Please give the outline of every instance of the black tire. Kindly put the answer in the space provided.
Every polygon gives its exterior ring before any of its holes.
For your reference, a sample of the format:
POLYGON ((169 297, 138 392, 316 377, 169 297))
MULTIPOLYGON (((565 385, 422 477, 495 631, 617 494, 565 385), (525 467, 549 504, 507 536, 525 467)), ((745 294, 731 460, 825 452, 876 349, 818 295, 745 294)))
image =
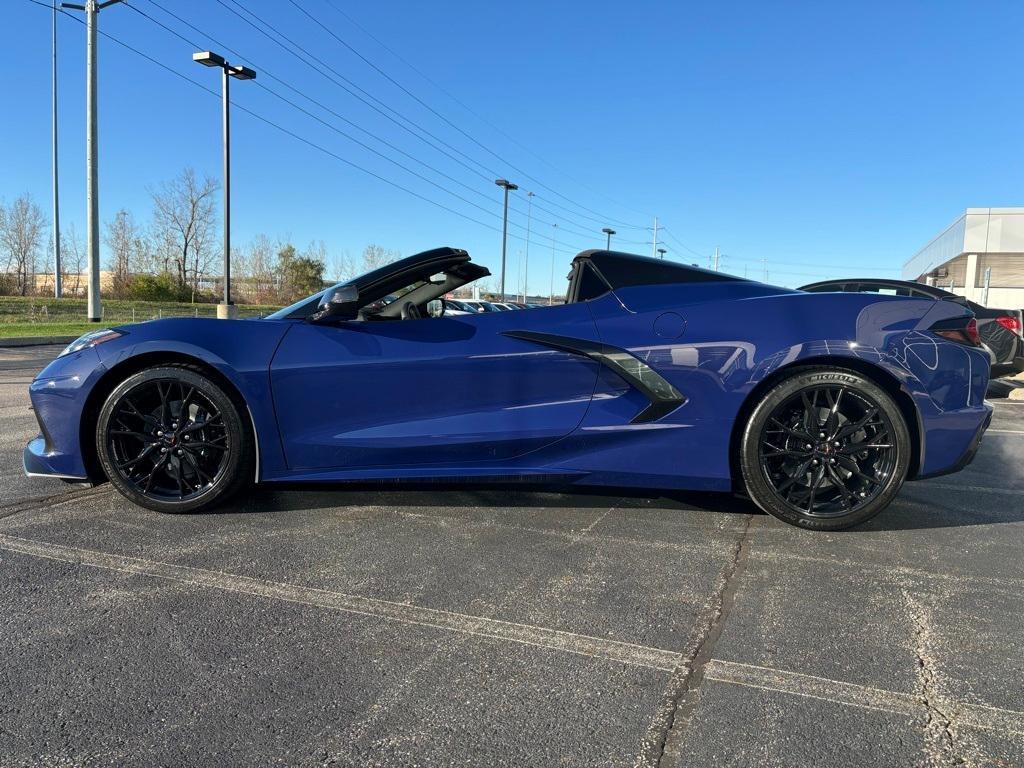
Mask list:
POLYGON ((841 530, 865 522, 883 510, 898 493, 908 473, 911 451, 910 435, 901 411, 888 393, 860 374, 839 368, 804 368, 772 387, 755 407, 744 430, 740 450, 740 466, 747 493, 760 509, 792 525, 814 530, 841 530))
POLYGON ((164 513, 185 513, 207 510, 245 488, 253 478, 255 456, 254 439, 243 404, 237 403, 220 385, 193 366, 175 365, 147 368, 127 378, 110 393, 100 411, 96 431, 97 454, 106 476, 122 495, 140 506, 164 513))

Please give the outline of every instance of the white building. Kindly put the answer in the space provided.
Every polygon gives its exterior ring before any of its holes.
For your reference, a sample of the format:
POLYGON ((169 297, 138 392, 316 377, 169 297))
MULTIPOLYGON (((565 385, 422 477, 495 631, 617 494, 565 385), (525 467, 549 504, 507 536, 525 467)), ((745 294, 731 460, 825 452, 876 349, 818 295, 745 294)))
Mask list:
POLYGON ((1001 308, 1024 308, 1024 208, 968 208, 955 221, 903 265, 903 279, 925 283, 948 289, 984 305, 1001 308))

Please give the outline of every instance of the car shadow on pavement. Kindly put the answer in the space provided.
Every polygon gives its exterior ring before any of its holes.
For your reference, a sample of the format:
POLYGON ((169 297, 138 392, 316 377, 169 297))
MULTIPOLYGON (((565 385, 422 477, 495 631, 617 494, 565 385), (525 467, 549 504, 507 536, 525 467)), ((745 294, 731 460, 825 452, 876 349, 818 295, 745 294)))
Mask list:
POLYGON ((708 511, 736 514, 760 513, 749 501, 726 493, 674 492, 668 495, 651 492, 643 493, 628 489, 569 489, 516 484, 511 486, 423 483, 336 485, 282 484, 270 488, 263 486, 234 505, 214 512, 233 512, 262 513, 282 511, 336 508, 348 506, 445 507, 461 507, 581 509, 620 508, 708 511))
MULTIPOLYGON (((354 485, 308 484, 275 484, 272 488, 263 486, 227 507, 210 512, 259 514, 366 506, 417 507, 562 509, 654 509, 669 512, 711 512, 729 515, 765 515, 750 500, 733 494, 697 492, 645 493, 629 489, 567 489, 516 484, 511 486, 425 483, 375 483, 354 485)), ((929 488, 927 483, 907 485, 890 507, 868 522, 850 529, 849 533, 966 527, 1024 522, 1024 507, 993 494, 972 495, 967 505, 944 489, 929 488)))
POLYGON ((935 491, 927 497, 911 488, 909 492, 905 489, 892 505, 875 518, 860 526, 849 530, 854 533, 858 531, 891 531, 948 528, 962 528, 976 526, 991 526, 1024 522, 1024 506, 1019 498, 1011 500, 988 494, 972 495, 966 498, 961 493, 951 498, 947 491, 940 500, 935 498, 935 491))

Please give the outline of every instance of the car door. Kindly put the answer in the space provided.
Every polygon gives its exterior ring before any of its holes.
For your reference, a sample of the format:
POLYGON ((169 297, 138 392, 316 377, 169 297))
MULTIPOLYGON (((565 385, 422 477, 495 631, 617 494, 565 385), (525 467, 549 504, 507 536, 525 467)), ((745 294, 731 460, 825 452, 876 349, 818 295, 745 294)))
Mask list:
POLYGON ((271 367, 272 391, 287 462, 292 469, 311 470, 337 468, 505 461, 549 444, 571 433, 584 417, 595 388, 599 364, 583 356, 540 346, 505 334, 516 331, 554 334, 592 340, 598 336, 587 306, 570 304, 517 312, 498 312, 386 322, 349 321, 331 325, 295 322, 278 349, 271 367))

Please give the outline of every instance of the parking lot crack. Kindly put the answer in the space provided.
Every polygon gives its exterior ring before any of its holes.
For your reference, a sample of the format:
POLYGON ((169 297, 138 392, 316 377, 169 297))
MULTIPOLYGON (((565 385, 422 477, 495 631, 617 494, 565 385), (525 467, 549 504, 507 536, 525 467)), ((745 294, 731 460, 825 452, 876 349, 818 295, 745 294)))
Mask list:
POLYGON ((734 603, 739 580, 745 568, 750 548, 750 536, 754 518, 748 514, 732 550, 731 556, 719 576, 715 589, 708 602, 709 608, 700 623, 693 643, 681 656, 671 675, 660 706, 653 718, 635 764, 636 768, 655 768, 661 765, 663 758, 677 750, 687 726, 698 704, 706 666, 712 659, 715 646, 722 632, 734 603))
POLYGON ((954 766, 963 765, 967 762, 958 749, 952 706, 939 691, 930 618, 924 606, 904 590, 903 595, 909 613, 914 625, 913 648, 917 665, 918 697, 925 711, 924 748, 928 765, 939 766, 954 766))
POLYGON ((103 494, 110 491, 110 486, 103 485, 79 488, 74 490, 37 497, 32 497, 15 501, 10 504, 0 507, 0 520, 13 517, 20 514, 43 509, 47 509, 103 494))

